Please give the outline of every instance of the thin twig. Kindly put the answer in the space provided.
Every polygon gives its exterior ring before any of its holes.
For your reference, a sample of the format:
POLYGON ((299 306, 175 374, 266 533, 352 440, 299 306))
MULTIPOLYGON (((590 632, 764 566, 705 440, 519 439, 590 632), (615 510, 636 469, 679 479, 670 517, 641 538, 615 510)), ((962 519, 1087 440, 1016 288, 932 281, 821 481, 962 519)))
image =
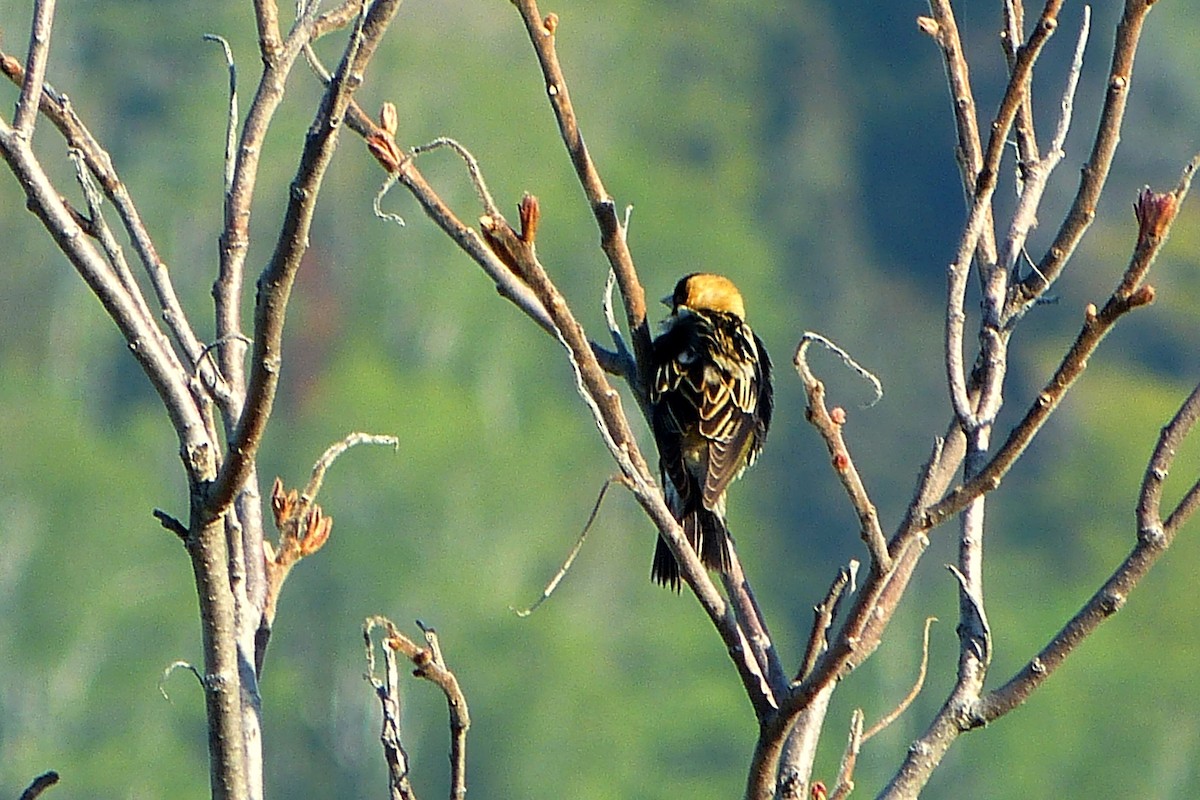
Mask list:
POLYGON ((984 468, 966 483, 926 510, 918 524, 925 531, 965 508, 976 496, 996 488, 1086 368, 1089 358, 1118 320, 1126 314, 1153 301, 1153 288, 1141 285, 1147 272, 1165 241, 1172 222, 1188 193, 1194 173, 1200 168, 1200 152, 1186 166, 1175 189, 1166 195, 1157 195, 1164 206, 1156 216, 1154 229, 1141 228, 1128 266, 1119 285, 1101 310, 1088 306, 1080 333, 1051 378, 1024 416, 984 468))
POLYGON ((449 712, 451 740, 451 788, 450 797, 454 800, 462 800, 466 793, 466 736, 471 724, 466 699, 455 675, 447 668, 442 655, 435 629, 418 622, 428 645, 422 648, 402 633, 391 623, 383 618, 373 617, 367 623, 386 624, 389 634, 384 642, 385 646, 402 654, 412 662, 415 668, 413 675, 433 682, 445 695, 449 712))
POLYGON ((37 0, 34 5, 33 18, 31 26, 28 51, 25 63, 25 73, 15 112, 13 123, 14 130, 28 143, 32 138, 43 87, 49 54, 49 45, 56 4, 54 0, 37 0))
MULTIPOLYGON (((637 365, 617 322, 615 316, 613 308, 613 290, 616 284, 616 274, 610 267, 603 292, 602 310, 608 330, 616 351, 613 361, 616 367, 624 377, 636 379, 637 365)), ((647 414, 647 408, 642 411, 647 414)))
MULTIPOLYGON (((1025 88, 1025 96, 1020 108, 1014 126, 1018 151, 1017 179, 1019 193, 1025 177, 1025 165, 1033 163, 1039 160, 1038 150, 1034 128, 1031 82, 1025 88)), ((1001 42, 1008 67, 1011 71, 1015 65, 1019 48, 1024 44, 1024 10, 1022 0, 1005 0, 1004 5, 1005 26, 1001 34, 1001 42)))
POLYGON ((855 589, 855 581, 859 565, 858 560, 851 560, 848 566, 839 568, 838 573, 821 603, 814 607, 814 619, 804 657, 796 677, 797 681, 802 680, 810 673, 820 654, 826 650, 828 645, 827 635, 848 588, 851 594, 855 589))
POLYGON ((152 511, 152 515, 159 521, 163 528, 174 533, 185 543, 189 540, 189 532, 186 526, 166 511, 157 508, 152 511))
POLYGON ((744 572, 733 542, 729 541, 729 568, 720 574, 732 610, 747 647, 763 683, 762 691, 771 707, 778 707, 776 697, 787 689, 788 681, 777 651, 765 625, 765 618, 744 572))
POLYGON ((238 113, 237 76, 237 71, 230 45, 226 39, 216 34, 204 34, 202 39, 216 43, 222 48, 229 74, 229 104, 227 116, 226 140, 224 162, 225 166, 224 177, 224 187, 225 197, 229 197, 232 191, 236 158, 238 113))
POLYGON ((389 772, 389 788, 391 800, 416 800, 410 781, 409 757, 402 743, 401 726, 401 705, 398 667, 395 647, 383 646, 384 671, 382 680, 376 676, 376 666, 374 645, 372 634, 376 626, 386 629, 385 642, 400 636, 394 624, 384 617, 374 616, 366 619, 363 626, 363 635, 366 654, 367 668, 364 678, 370 682, 381 705, 382 719, 380 738, 389 772))
POLYGON ((909 692, 894 709, 863 733, 861 739, 865 742, 888 727, 903 714, 920 693, 923 687, 927 674, 929 655, 930 631, 932 623, 938 620, 934 617, 929 617, 925 619, 923 637, 922 656, 917 677, 912 688, 909 692))
POLYGON ((399 450, 399 439, 392 435, 381 435, 358 432, 351 432, 342 439, 330 445, 314 464, 309 481, 301 495, 301 503, 308 504, 314 502, 322 484, 326 472, 335 460, 352 447, 365 444, 388 446, 399 450))
POLYGON ((453 138, 443 136, 425 144, 412 147, 410 151, 413 156, 432 151, 444 147, 452 150, 465 162, 472 183, 487 215, 494 218, 502 216, 488 188, 477 160, 474 155, 453 138))
POLYGON ((579 536, 561 566, 543 590, 541 596, 528 607, 521 609, 510 608, 518 617, 523 618, 527 617, 539 608, 550 596, 572 566, 573 562, 581 550, 585 540, 597 516, 604 498, 615 478, 609 478, 604 482, 586 522, 579 536))
MULTIPOLYGON (((952 8, 949 0, 930 0, 929 5, 933 18, 918 18, 918 26, 934 38, 942 52, 948 86, 951 95, 957 138, 955 157, 959 167, 961 182, 967 207, 970 207, 976 194, 977 181, 983 165, 983 154, 976 107, 970 80, 970 72, 952 8)), ((992 210, 987 208, 978 246, 979 257, 984 263, 994 261, 996 249, 992 210)))
POLYGON ((640 370, 639 380, 629 382, 635 393, 643 393, 647 384, 651 340, 646 315, 645 292, 638 277, 627 243, 624 227, 618 216, 615 203, 607 191, 585 143, 556 51, 555 34, 559 24, 558 17, 553 14, 543 17, 535 0, 513 0, 520 12, 543 73, 548 98, 557 119, 561 135, 601 233, 601 247, 617 277, 624 303, 635 356, 640 370))
MULTIPOLYGON (((327 88, 309 132, 292 187, 284 221, 272 257, 259 279, 260 291, 256 302, 254 346, 245 403, 229 447, 229 455, 211 490, 209 504, 215 510, 225 508, 241 490, 253 470, 254 460, 272 408, 279 375, 284 317, 294 280, 309 239, 308 235, 322 181, 335 148, 349 100, 402 0, 376 0, 356 25, 333 80, 327 88)), ((234 333, 237 327, 218 326, 219 335, 234 333)), ((237 385, 223 361, 221 370, 237 385)), ((222 354, 238 348, 222 348, 222 354)))
POLYGON ((1126 0, 1122 18, 1117 27, 1105 101, 1090 156, 1081 173, 1080 183, 1071 207, 1056 235, 1036 269, 1021 282, 1013 286, 1004 314, 1005 325, 1024 314, 1056 280, 1094 219, 1098 201, 1107 179, 1119 139, 1131 81, 1135 55, 1139 44, 1143 22, 1154 4, 1143 0, 1126 0))
POLYGON ((863 734, 864 715, 861 709, 856 709, 852 714, 850 729, 847 738, 847 743, 841 759, 834 790, 829 796, 830 800, 843 800, 850 795, 854 788, 853 774, 862 743, 870 737, 870 733, 863 734))
MULTIPOLYGON (((806 352, 809 345, 818 339, 815 334, 805 333, 798 346, 793 359, 793 363, 804 385, 808 403, 806 416, 822 436, 831 457, 831 463, 860 520, 860 534, 872 558, 872 569, 885 574, 891 568, 891 558, 880 525, 877 511, 854 464, 842 435, 845 413, 831 414, 825 404, 824 387, 808 366, 806 352)), ((881 392, 878 380, 855 364, 856 371, 872 379, 878 396, 881 392)), ((850 364, 855 363, 847 356, 843 356, 850 364)))
POLYGON ((1090 7, 1085 5, 1082 23, 1070 69, 1060 104, 1061 112, 1054 136, 1044 158, 1023 161, 1021 170, 1023 178, 1020 199, 998 255, 998 265, 1010 273, 1014 271, 1018 256, 1023 252, 1029 231, 1036 225, 1038 209, 1051 174, 1065 155, 1063 148, 1070 126, 1075 94, 1083 64, 1083 59, 1090 30, 1090 7))
POLYGON ((196 679, 201 689, 203 689, 205 682, 201 673, 194 665, 187 661, 177 660, 168 665, 163 671, 158 682, 158 688, 160 693, 164 699, 170 701, 170 698, 166 691, 165 685, 169 678, 173 675, 176 670, 182 669, 191 673, 196 679))

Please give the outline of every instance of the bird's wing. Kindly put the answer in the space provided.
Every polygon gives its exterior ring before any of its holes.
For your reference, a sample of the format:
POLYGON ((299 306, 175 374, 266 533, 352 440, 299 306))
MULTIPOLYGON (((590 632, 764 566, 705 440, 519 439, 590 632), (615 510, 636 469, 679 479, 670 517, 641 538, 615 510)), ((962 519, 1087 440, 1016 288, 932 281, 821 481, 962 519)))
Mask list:
POLYGON ((706 507, 714 508, 729 485, 746 467, 751 451, 755 449, 757 425, 755 411, 758 405, 759 394, 753 363, 716 357, 709 369, 712 373, 705 382, 701 396, 699 432, 708 444, 708 455, 703 488, 703 502, 706 507))

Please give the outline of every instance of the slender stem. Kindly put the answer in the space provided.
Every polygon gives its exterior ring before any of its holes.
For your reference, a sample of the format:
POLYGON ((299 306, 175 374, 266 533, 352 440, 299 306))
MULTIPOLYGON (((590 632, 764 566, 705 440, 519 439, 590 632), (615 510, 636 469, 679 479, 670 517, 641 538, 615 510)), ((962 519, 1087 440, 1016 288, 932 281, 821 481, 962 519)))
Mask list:
POLYGON ((651 339, 646 316, 645 292, 638 278, 627 243, 624 223, 618 216, 615 203, 602 181, 583 138, 564 75, 558 60, 555 41, 558 18, 554 15, 543 18, 535 0, 513 0, 520 12, 543 73, 548 97, 559 124, 560 132, 601 233, 601 245, 616 276, 623 299, 635 357, 641 371, 637 381, 630 381, 635 393, 643 395, 648 384, 651 339))
POLYGON ((31 140, 38 112, 49 54, 49 45, 55 9, 55 0, 39 0, 35 3, 25 67, 25 73, 12 126, 18 134, 27 141, 31 140))

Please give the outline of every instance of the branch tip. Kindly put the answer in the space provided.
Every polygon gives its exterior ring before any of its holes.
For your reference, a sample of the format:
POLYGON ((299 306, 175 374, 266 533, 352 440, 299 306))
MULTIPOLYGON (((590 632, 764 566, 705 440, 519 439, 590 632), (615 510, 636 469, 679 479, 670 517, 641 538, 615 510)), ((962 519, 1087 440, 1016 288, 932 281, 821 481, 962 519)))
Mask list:
POLYGON ((59 774, 55 771, 51 770, 44 773, 35 778, 27 788, 21 794, 19 800, 35 800, 45 791, 59 782, 60 778, 59 774))

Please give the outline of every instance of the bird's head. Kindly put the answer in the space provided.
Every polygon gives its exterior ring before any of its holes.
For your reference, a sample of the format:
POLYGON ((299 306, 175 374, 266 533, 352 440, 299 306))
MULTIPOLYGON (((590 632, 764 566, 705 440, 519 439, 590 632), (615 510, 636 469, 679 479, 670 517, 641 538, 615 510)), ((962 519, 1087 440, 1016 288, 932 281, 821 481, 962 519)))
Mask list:
POLYGON ((746 319, 744 301, 737 287, 727 277, 709 273, 693 273, 682 278, 676 285, 672 295, 663 298, 663 302, 677 315, 682 307, 699 312, 707 311, 729 313, 742 320, 746 319))

